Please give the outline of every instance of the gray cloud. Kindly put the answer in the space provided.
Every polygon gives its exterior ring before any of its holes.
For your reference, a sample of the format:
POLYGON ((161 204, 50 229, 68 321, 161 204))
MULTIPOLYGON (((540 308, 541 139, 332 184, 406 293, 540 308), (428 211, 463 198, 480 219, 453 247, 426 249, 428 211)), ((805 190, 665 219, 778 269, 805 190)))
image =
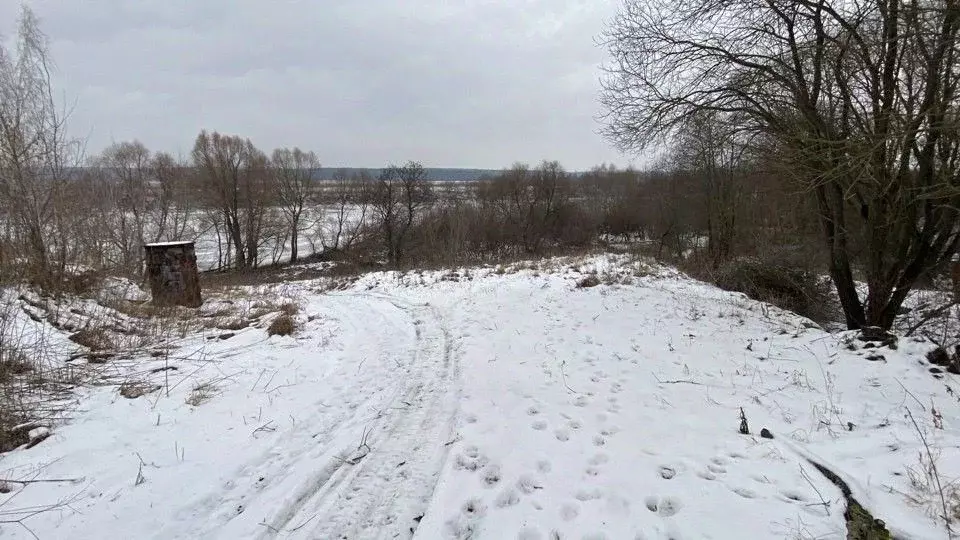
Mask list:
MULTIPOLYGON (((415 158, 430 166, 502 167, 516 160, 558 159, 573 170, 606 161, 626 162, 596 134, 598 68, 605 54, 593 40, 616 9, 616 0, 272 0, 85 0, 36 0, 30 3, 51 40, 62 90, 75 107, 70 124, 75 134, 88 137, 88 149, 97 151, 113 141, 139 138, 152 148, 187 153, 201 128, 246 136, 265 149, 293 144, 315 150, 327 165, 375 166, 415 158)), ((2 6, 0 21, 14 20, 17 6, 2 6)), ((14 29, 8 25, 0 28, 7 35, 14 29)))

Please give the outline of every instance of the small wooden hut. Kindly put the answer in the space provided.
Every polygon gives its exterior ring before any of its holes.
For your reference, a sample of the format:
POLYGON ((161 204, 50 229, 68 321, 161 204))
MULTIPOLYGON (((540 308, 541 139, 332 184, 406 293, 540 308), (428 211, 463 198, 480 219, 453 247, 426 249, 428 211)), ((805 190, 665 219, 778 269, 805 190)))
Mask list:
POLYGON ((144 245, 147 278, 151 288, 153 304, 161 306, 179 305, 189 307, 200 307, 202 300, 194 243, 190 241, 153 243, 144 245))

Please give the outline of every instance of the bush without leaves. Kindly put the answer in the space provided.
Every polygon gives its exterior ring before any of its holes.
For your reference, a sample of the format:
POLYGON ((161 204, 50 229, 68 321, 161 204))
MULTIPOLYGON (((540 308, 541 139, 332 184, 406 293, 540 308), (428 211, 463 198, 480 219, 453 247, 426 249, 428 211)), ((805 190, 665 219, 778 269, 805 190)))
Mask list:
POLYGON ((756 300, 766 302, 809 318, 818 322, 828 322, 836 319, 835 302, 832 295, 830 284, 815 272, 802 268, 754 258, 738 258, 721 265, 712 275, 713 281, 720 287, 726 290, 741 292, 756 300))

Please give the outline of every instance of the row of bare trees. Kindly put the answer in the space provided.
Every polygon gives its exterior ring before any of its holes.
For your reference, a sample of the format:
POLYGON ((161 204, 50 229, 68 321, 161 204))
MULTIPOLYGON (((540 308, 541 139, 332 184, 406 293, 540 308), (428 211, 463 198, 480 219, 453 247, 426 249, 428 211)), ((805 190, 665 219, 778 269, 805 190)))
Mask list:
MULTIPOLYGON (((603 36, 612 58, 603 81, 606 135, 623 150, 634 151, 665 143, 698 155, 706 169, 737 156, 704 153, 698 139, 714 139, 710 152, 725 147, 725 137, 762 158, 764 168, 780 172, 814 207, 820 227, 820 250, 838 294, 849 327, 878 326, 888 329, 916 282, 954 257, 960 243, 960 4, 957 0, 799 0, 628 0, 603 36), (868 285, 865 299, 857 291, 858 275, 868 285), (700 130, 703 120, 725 131, 700 130)), ((722 235, 728 217, 714 214, 711 225, 722 235)))

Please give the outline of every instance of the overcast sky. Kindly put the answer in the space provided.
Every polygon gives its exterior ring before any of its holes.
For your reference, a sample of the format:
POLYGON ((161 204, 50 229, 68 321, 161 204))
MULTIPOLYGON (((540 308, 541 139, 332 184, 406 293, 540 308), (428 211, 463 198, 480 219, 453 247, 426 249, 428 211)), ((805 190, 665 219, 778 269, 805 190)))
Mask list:
MULTIPOLYGON (((325 166, 376 166, 413 159, 430 166, 500 168, 514 161, 560 160, 568 169, 583 169, 602 162, 630 163, 597 135, 599 66, 606 52, 593 41, 616 10, 617 0, 29 0, 51 42, 62 93, 75 105, 70 130, 88 140, 88 152, 96 152, 112 142, 137 138, 152 148, 187 154, 200 128, 249 137, 263 150, 293 145, 315 150, 325 166)), ((0 1, 0 31, 9 38, 18 9, 14 0, 0 1)))

